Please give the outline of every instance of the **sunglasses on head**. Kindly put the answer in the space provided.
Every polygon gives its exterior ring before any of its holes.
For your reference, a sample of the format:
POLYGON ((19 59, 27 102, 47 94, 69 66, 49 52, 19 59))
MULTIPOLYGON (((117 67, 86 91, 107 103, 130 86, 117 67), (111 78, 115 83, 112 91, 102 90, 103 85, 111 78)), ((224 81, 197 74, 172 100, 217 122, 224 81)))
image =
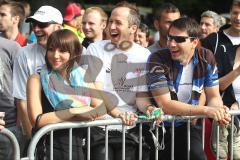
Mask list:
POLYGON ((172 41, 173 40, 177 43, 182 43, 186 41, 186 39, 190 38, 188 39, 192 40, 196 38, 196 37, 182 36, 178 36, 168 35, 167 38, 168 41, 172 41))
POLYGON ((52 22, 48 22, 44 23, 35 21, 36 22, 33 22, 31 23, 32 27, 33 28, 37 26, 40 28, 46 28, 52 24, 56 24, 52 22))

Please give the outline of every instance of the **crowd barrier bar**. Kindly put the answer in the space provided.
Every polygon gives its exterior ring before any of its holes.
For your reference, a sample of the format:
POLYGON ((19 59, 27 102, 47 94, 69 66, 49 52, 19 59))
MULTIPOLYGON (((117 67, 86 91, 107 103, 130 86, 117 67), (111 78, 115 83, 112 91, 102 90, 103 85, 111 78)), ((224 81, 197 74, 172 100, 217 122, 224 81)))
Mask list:
POLYGON ((13 147, 13 156, 14 160, 20 160, 20 149, 19 144, 14 134, 6 128, 5 128, 1 130, 0 129, 0 134, 2 134, 9 138, 9 140, 10 140, 13 147))
MULTIPOLYGON (((50 132, 51 137, 50 144, 50 145, 52 149, 53 143, 53 134, 54 130, 66 129, 70 129, 69 132, 70 132, 69 145, 69 150, 73 148, 71 148, 72 142, 72 129, 75 128, 87 128, 88 130, 87 155, 87 159, 90 160, 90 128, 96 126, 105 126, 105 150, 106 148, 105 156, 105 160, 108 160, 108 125, 121 125, 122 123, 120 119, 115 119, 111 120, 100 120, 88 122, 66 122, 54 124, 50 124, 42 128, 36 133, 31 141, 29 146, 28 149, 28 157, 23 158, 20 160, 34 160, 34 152, 36 148, 36 146, 41 137, 46 134, 50 132)), ((188 154, 188 159, 190 159, 190 123, 193 117, 194 118, 208 118, 205 116, 178 116, 164 115, 164 116, 163 120, 172 122, 172 144, 171 159, 174 160, 174 137, 175 139, 174 130, 174 122, 177 120, 186 120, 188 125, 188 143, 188 154)), ((144 121, 140 121, 139 133, 139 142, 140 140, 139 149, 139 160, 143 159, 142 158, 142 123, 144 123, 144 121)), ((125 134, 126 130, 124 125, 121 132, 123 132, 122 136, 123 140, 122 147, 123 150, 122 155, 122 160, 125 160, 125 134)), ((216 156, 217 160, 219 159, 219 126, 217 126, 217 147, 216 156)), ((240 110, 231 110, 230 113, 232 117, 232 118, 237 115, 240 115, 240 110)), ((231 123, 231 143, 232 145, 233 137, 233 120, 231 123)), ((234 159, 233 158, 233 149, 231 144, 230 153, 230 160, 234 159)), ((158 152, 156 149, 155 154, 155 159, 158 159, 158 152)), ((50 156, 51 160, 53 159, 53 154, 51 149, 50 156)), ((69 151, 69 159, 71 159, 72 153, 72 151, 69 151)), ((157 138, 158 138, 158 128, 157 128, 155 133, 157 138)), ((202 136, 204 136, 204 130, 203 128, 202 136)), ((204 145, 203 143, 203 147, 204 149, 204 145)), ((203 125, 205 126, 204 122, 203 125)), ((203 141, 204 143, 204 138, 203 141)))

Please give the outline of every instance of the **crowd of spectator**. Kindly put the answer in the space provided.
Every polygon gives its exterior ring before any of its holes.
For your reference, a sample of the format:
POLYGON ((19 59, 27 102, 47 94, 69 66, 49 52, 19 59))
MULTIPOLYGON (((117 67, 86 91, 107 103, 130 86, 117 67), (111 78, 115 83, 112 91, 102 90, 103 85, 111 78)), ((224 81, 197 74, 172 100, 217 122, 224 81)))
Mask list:
MULTIPOLYGON (((240 116, 234 116, 234 133, 233 145, 229 142, 231 117, 228 110, 239 110, 240 93, 240 0, 234 0, 230 8, 230 23, 226 24, 226 20, 216 12, 208 10, 200 14, 200 23, 186 15, 182 15, 178 7, 171 3, 164 3, 155 11, 153 24, 157 31, 158 39, 152 43, 149 25, 143 23, 137 5, 126 1, 122 1, 116 4, 109 15, 99 6, 93 6, 85 8, 84 4, 69 2, 63 14, 55 6, 45 5, 41 6, 32 14, 31 7, 26 1, 0 0, 0 129, 6 128, 13 132, 21 146, 21 156, 25 155, 29 143, 32 137, 40 128, 52 123, 58 123, 66 121, 92 121, 100 119, 109 119, 120 118, 126 127, 126 160, 138 160, 139 150, 138 145, 139 132, 138 127, 135 123, 141 113, 147 117, 157 110, 161 113, 155 116, 155 123, 166 130, 158 135, 160 140, 164 137, 165 148, 159 151, 159 159, 167 160, 171 159, 172 140, 171 123, 162 123, 162 114, 185 116, 207 115, 210 125, 207 129, 212 130, 212 136, 208 135, 205 143, 216 155, 217 149, 216 126, 220 125, 219 159, 224 160, 228 159, 230 145, 234 146, 233 159, 240 159, 240 116)), ((199 160, 210 159, 207 151, 202 148, 202 121, 198 119, 193 119, 190 126, 190 159, 199 160)), ((178 119, 175 123, 175 130, 174 159, 187 160, 188 145, 187 140, 187 123, 178 119)), ((109 126, 108 155, 109 160, 115 160, 122 159, 122 125, 109 126)), ((92 127, 91 134, 91 160, 105 160, 105 130, 102 126, 92 127)), ((59 130, 54 133, 53 152, 54 159, 68 159, 69 154, 68 130, 59 130)), ((86 137, 86 128, 73 129, 73 159, 85 159, 86 155, 83 142, 86 137)), ((144 123, 142 157, 146 160, 151 160, 155 158, 154 135, 149 132, 150 126, 144 123)), ((11 160, 13 155, 10 140, 0 134, 0 159, 11 160)), ((36 158, 41 159, 49 159, 50 146, 49 137, 45 136, 40 141, 37 147, 36 158)))

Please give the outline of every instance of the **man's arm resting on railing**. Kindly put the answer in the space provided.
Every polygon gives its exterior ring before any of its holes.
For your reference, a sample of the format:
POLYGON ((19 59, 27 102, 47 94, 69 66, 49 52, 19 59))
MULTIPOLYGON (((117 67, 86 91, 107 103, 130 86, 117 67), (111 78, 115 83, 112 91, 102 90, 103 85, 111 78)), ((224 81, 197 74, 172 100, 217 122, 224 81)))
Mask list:
MULTIPOLYGON (((153 89, 155 90, 152 90, 152 95, 153 93, 154 98, 158 105, 163 106, 163 110, 165 114, 187 116, 205 115, 207 116, 214 119, 216 121, 224 120, 225 118, 225 111, 223 107, 212 107, 200 105, 195 106, 190 104, 189 104, 174 100, 171 100, 170 92, 166 90, 157 89, 153 89)), ((215 99, 207 99, 211 101, 209 104, 211 104, 215 102, 215 99)), ((211 96, 208 93, 209 90, 207 88, 206 93, 206 97, 211 96)))
POLYGON ((229 108, 223 105, 223 102, 219 92, 219 87, 217 84, 216 86, 208 87, 205 88, 205 91, 207 100, 207 104, 209 107, 208 116, 212 118, 216 121, 217 121, 222 124, 228 124, 230 121, 231 120, 229 112, 229 108))

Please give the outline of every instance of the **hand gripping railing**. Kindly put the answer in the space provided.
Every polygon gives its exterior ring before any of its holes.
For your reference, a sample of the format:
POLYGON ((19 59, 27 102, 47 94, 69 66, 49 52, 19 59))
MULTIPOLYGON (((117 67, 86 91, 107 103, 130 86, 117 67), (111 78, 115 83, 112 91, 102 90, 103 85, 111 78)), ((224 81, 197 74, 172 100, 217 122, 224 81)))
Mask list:
MULTIPOLYGON (((173 127, 171 134, 172 132, 172 140, 171 156, 171 160, 174 160, 174 124, 175 120, 186 120, 188 123, 188 160, 190 159, 190 125, 191 119, 196 118, 207 118, 207 117, 202 115, 198 116, 177 116, 165 115, 164 120, 164 121, 168 121, 172 122, 172 129, 173 127)), ((229 112, 231 116, 232 121, 231 122, 231 136, 230 140, 231 145, 230 150, 230 155, 229 160, 233 160, 233 136, 234 120, 233 122, 234 116, 240 115, 240 109, 236 110, 230 110, 229 112)), ((216 134, 217 139, 216 140, 217 142, 216 147, 217 145, 216 152, 216 159, 219 160, 219 124, 217 127, 217 136, 216 134)), ((203 127, 202 138, 204 141, 204 135, 205 131, 203 127)), ((204 121, 203 126, 205 126, 205 122, 204 121)), ((203 150, 204 148, 204 142, 203 144, 203 150)))

